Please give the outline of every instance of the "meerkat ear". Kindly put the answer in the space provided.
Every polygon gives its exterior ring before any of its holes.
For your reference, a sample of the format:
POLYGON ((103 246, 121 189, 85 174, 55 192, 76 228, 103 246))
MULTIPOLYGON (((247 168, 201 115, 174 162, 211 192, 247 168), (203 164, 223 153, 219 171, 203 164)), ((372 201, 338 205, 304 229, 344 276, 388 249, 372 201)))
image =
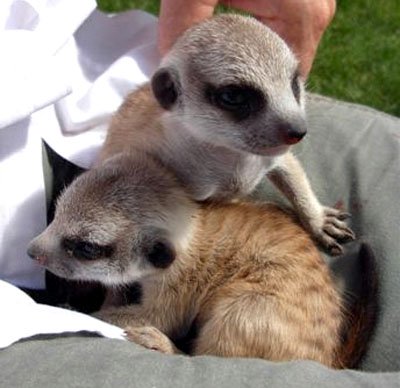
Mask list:
POLYGON ((150 247, 147 253, 147 259, 154 267, 163 269, 169 267, 175 259, 176 254, 174 249, 171 243, 165 240, 156 240, 150 247))
POLYGON ((170 68, 161 68, 154 74, 151 80, 151 84, 153 93, 155 97, 159 103, 163 108, 170 111, 177 101, 179 97, 180 93, 180 86, 179 77, 177 73, 174 69, 170 68))

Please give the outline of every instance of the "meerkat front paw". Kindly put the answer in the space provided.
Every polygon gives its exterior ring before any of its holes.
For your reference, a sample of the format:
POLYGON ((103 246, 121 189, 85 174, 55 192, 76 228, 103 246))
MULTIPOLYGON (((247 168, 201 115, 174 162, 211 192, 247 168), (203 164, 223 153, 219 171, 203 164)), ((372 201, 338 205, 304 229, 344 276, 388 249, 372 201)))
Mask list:
POLYGON ((125 328, 125 334, 128 340, 144 347, 151 350, 155 350, 167 354, 173 354, 180 353, 173 343, 166 335, 156 328, 152 326, 147 326, 131 327, 132 326, 125 328))
POLYGON ((324 207, 323 206, 321 218, 318 220, 313 220, 310 224, 311 231, 314 237, 323 247, 327 249, 329 253, 335 256, 342 254, 344 250, 340 243, 345 243, 355 239, 355 234, 346 224, 345 220, 349 218, 350 214, 334 208, 324 207))

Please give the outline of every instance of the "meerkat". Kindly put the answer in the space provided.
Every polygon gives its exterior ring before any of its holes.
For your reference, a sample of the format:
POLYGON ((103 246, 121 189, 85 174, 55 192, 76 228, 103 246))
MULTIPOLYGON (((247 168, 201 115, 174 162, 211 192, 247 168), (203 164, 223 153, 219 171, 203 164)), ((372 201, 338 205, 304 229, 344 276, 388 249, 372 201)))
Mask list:
POLYGON ((149 83, 129 94, 111 121, 104 145, 100 153, 98 164, 119 152, 145 150, 158 156, 177 176, 184 183, 195 200, 227 201, 249 195, 266 175, 291 202, 303 224, 319 243, 334 255, 341 254, 343 249, 340 243, 354 239, 354 234, 344 221, 349 215, 339 210, 321 205, 313 192, 305 173, 290 149, 305 136, 307 128, 304 105, 305 101, 303 81, 299 73, 299 65, 294 55, 282 39, 263 24, 250 17, 235 15, 221 15, 196 25, 183 34, 165 57, 149 83))
MULTIPOLYGON (((341 336, 345 321, 342 297, 336 289, 328 268, 308 233, 296 222, 296 218, 272 204, 251 202, 223 203, 197 203, 164 164, 147 153, 118 154, 78 177, 59 198, 54 219, 44 232, 30 243, 27 254, 58 276, 70 279, 100 282, 116 293, 135 282, 141 286, 140 303, 118 307, 117 298, 109 298, 114 305, 103 308, 96 316, 125 328, 128 338, 144 346, 167 353, 178 353, 173 341, 194 328, 197 333, 190 354, 234 357, 256 357, 277 361, 300 359, 314 360, 332 367, 349 367, 353 361, 350 356, 344 364, 341 336)), ((352 341, 359 353, 363 347, 356 341, 352 341)))

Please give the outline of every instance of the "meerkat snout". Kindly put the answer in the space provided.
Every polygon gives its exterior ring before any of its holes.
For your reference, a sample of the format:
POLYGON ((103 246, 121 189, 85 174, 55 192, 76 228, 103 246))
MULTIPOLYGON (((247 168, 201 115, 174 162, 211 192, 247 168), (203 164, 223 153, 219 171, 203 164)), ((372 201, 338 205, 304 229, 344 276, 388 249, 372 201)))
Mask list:
POLYGON ((37 243, 35 238, 35 240, 30 243, 28 247, 27 253, 30 258, 37 261, 40 265, 45 265, 47 261, 47 255, 42 251, 41 246, 37 243))
POLYGON ((40 265, 44 266, 61 277, 75 278, 75 272, 79 273, 79 271, 75 271, 74 260, 78 261, 83 265, 87 262, 110 258, 114 252, 114 247, 111 245, 103 245, 88 241, 83 237, 68 237, 68 232, 62 237, 59 227, 56 222, 48 227, 45 231, 30 242, 27 251, 28 255, 40 265))
POLYGON ((39 257, 44 255, 39 250, 36 244, 35 239, 29 243, 27 251, 28 256, 32 259, 35 259, 39 257))
POLYGON ((45 266, 48 263, 49 257, 52 253, 58 256, 60 255, 59 243, 59 239, 53 234, 53 230, 49 227, 42 233, 36 237, 30 242, 28 246, 27 253, 30 257, 32 259, 38 262, 38 264, 45 266))
POLYGON ((281 132, 284 143, 288 145, 296 144, 297 143, 303 139, 307 132, 306 126, 301 124, 299 125, 288 124, 284 124, 279 127, 279 131, 281 132))

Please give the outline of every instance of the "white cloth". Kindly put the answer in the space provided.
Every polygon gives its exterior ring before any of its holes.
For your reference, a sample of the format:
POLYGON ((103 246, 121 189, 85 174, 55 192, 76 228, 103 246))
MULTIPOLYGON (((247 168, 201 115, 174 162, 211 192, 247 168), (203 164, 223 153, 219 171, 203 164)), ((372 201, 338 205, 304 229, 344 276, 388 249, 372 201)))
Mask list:
POLYGON ((126 93, 147 80, 157 66, 159 59, 156 47, 156 18, 140 11, 132 11, 108 17, 95 9, 95 0, 1 0, 0 5, 0 230, 0 278, 18 286, 37 288, 44 288, 44 272, 26 256, 26 248, 30 240, 45 228, 46 215, 41 143, 43 139, 61 156, 85 168, 89 167, 105 135, 105 130, 111 113, 117 109, 126 93))
POLYGON ((21 339, 30 337, 40 334, 55 334, 69 332, 94 332, 100 334, 105 337, 117 339, 124 339, 123 329, 111 325, 89 316, 69 310, 35 303, 30 297, 17 288, 6 282, 0 281, 0 310, 2 314, 0 325, 0 349, 8 346, 21 339))

